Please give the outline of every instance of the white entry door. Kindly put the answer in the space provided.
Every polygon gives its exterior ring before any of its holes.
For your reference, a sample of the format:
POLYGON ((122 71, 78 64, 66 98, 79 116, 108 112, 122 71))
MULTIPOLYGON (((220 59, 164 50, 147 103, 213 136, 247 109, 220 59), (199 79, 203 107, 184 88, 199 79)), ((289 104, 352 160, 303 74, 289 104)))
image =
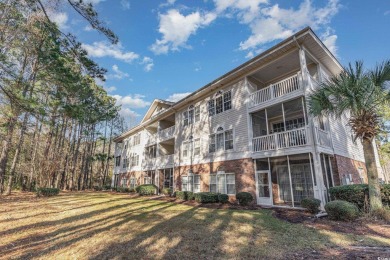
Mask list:
POLYGON ((271 182, 270 173, 267 169, 267 171, 258 171, 256 172, 256 176, 257 200, 258 204, 263 205, 272 205, 272 189, 271 182))

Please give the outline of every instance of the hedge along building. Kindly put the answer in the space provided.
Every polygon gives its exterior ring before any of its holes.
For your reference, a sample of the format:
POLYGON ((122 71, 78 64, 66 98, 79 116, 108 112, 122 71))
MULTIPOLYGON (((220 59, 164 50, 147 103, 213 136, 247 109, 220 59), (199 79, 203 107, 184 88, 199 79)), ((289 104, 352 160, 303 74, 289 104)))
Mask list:
POLYGON ((362 148, 361 144, 353 141, 351 129, 347 125, 347 114, 340 119, 331 118, 313 118, 308 112, 306 99, 311 92, 320 86, 320 82, 340 73, 342 69, 341 65, 310 28, 306 28, 175 103, 155 99, 139 125, 115 138, 115 165, 112 185, 133 188, 138 185, 152 183, 158 186, 160 191, 165 187, 175 190, 184 190, 196 192, 212 191, 228 194, 233 201, 237 192, 246 191, 251 193, 259 205, 299 207, 303 197, 315 197, 326 203, 328 199, 328 189, 335 185, 367 182, 367 178, 362 148))

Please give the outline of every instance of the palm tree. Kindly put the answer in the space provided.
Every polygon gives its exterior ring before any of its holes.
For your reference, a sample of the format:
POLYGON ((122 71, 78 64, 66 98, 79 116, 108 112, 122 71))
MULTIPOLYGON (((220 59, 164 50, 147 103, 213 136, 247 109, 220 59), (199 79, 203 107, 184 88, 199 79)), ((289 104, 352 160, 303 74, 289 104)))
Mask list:
POLYGON ((375 163, 374 145, 374 140, 381 130, 382 120, 380 116, 380 109, 383 104, 389 105, 390 101, 389 82, 390 84, 390 59, 376 66, 374 70, 365 71, 363 67, 363 62, 357 61, 354 66, 351 64, 338 75, 321 84, 321 88, 317 89, 309 97, 309 112, 314 116, 321 116, 332 115, 339 119, 343 114, 349 115, 349 119, 348 124, 351 128, 354 134, 354 139, 360 139, 363 146, 368 178, 370 205, 370 210, 373 211, 382 208, 381 195, 377 169, 375 163))

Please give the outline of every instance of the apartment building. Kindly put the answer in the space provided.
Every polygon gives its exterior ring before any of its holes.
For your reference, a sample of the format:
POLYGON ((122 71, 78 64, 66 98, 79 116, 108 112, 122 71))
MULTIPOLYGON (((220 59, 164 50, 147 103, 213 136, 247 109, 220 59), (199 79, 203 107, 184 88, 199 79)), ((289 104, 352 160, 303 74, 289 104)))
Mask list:
POLYGON ((138 185, 152 183, 158 186, 160 191, 165 187, 196 192, 210 191, 228 194, 233 201, 237 192, 246 191, 252 193, 258 205, 299 207, 302 199, 306 197, 315 197, 324 202, 328 201, 328 190, 331 186, 353 183, 367 183, 367 178, 362 147, 359 142, 354 142, 346 117, 339 119, 330 117, 314 118, 307 111, 307 96, 318 87, 320 82, 340 72, 342 68, 337 60, 310 28, 306 28, 194 92, 176 103, 155 99, 139 125, 115 138, 115 165, 112 185, 134 188, 138 185))

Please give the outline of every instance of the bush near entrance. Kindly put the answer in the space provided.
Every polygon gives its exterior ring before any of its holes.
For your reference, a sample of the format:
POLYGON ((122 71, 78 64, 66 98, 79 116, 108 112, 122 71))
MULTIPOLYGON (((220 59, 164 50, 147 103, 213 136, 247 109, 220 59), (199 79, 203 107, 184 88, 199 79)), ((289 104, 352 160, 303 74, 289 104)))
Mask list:
POLYGON ((358 207, 354 204, 346 201, 340 200, 336 200, 330 202, 325 205, 325 209, 330 219, 335 220, 352 221, 359 217, 359 211, 358 207))
MULTIPOLYGON (((369 208, 369 193, 367 184, 355 184, 351 185, 346 185, 333 187, 328 190, 331 196, 332 200, 342 200, 347 201, 354 204, 362 211, 367 211, 369 208)), ((384 206, 390 206, 390 184, 381 185, 382 202, 384 206)))
POLYGON ((202 203, 214 203, 218 202, 218 195, 217 193, 209 192, 202 192, 198 193, 194 193, 195 201, 202 203))
POLYGON ((305 198, 301 200, 301 205, 304 209, 305 208, 311 213, 315 214, 319 212, 320 211, 319 208, 321 204, 321 200, 313 198, 305 198))
POLYGON ((176 190, 175 195, 177 199, 186 200, 192 200, 194 199, 194 195, 193 192, 187 191, 177 191, 176 190))
POLYGON ((239 202, 239 204, 244 206, 249 204, 249 203, 253 201, 253 197, 251 193, 245 192, 240 192, 236 194, 236 198, 239 202))

